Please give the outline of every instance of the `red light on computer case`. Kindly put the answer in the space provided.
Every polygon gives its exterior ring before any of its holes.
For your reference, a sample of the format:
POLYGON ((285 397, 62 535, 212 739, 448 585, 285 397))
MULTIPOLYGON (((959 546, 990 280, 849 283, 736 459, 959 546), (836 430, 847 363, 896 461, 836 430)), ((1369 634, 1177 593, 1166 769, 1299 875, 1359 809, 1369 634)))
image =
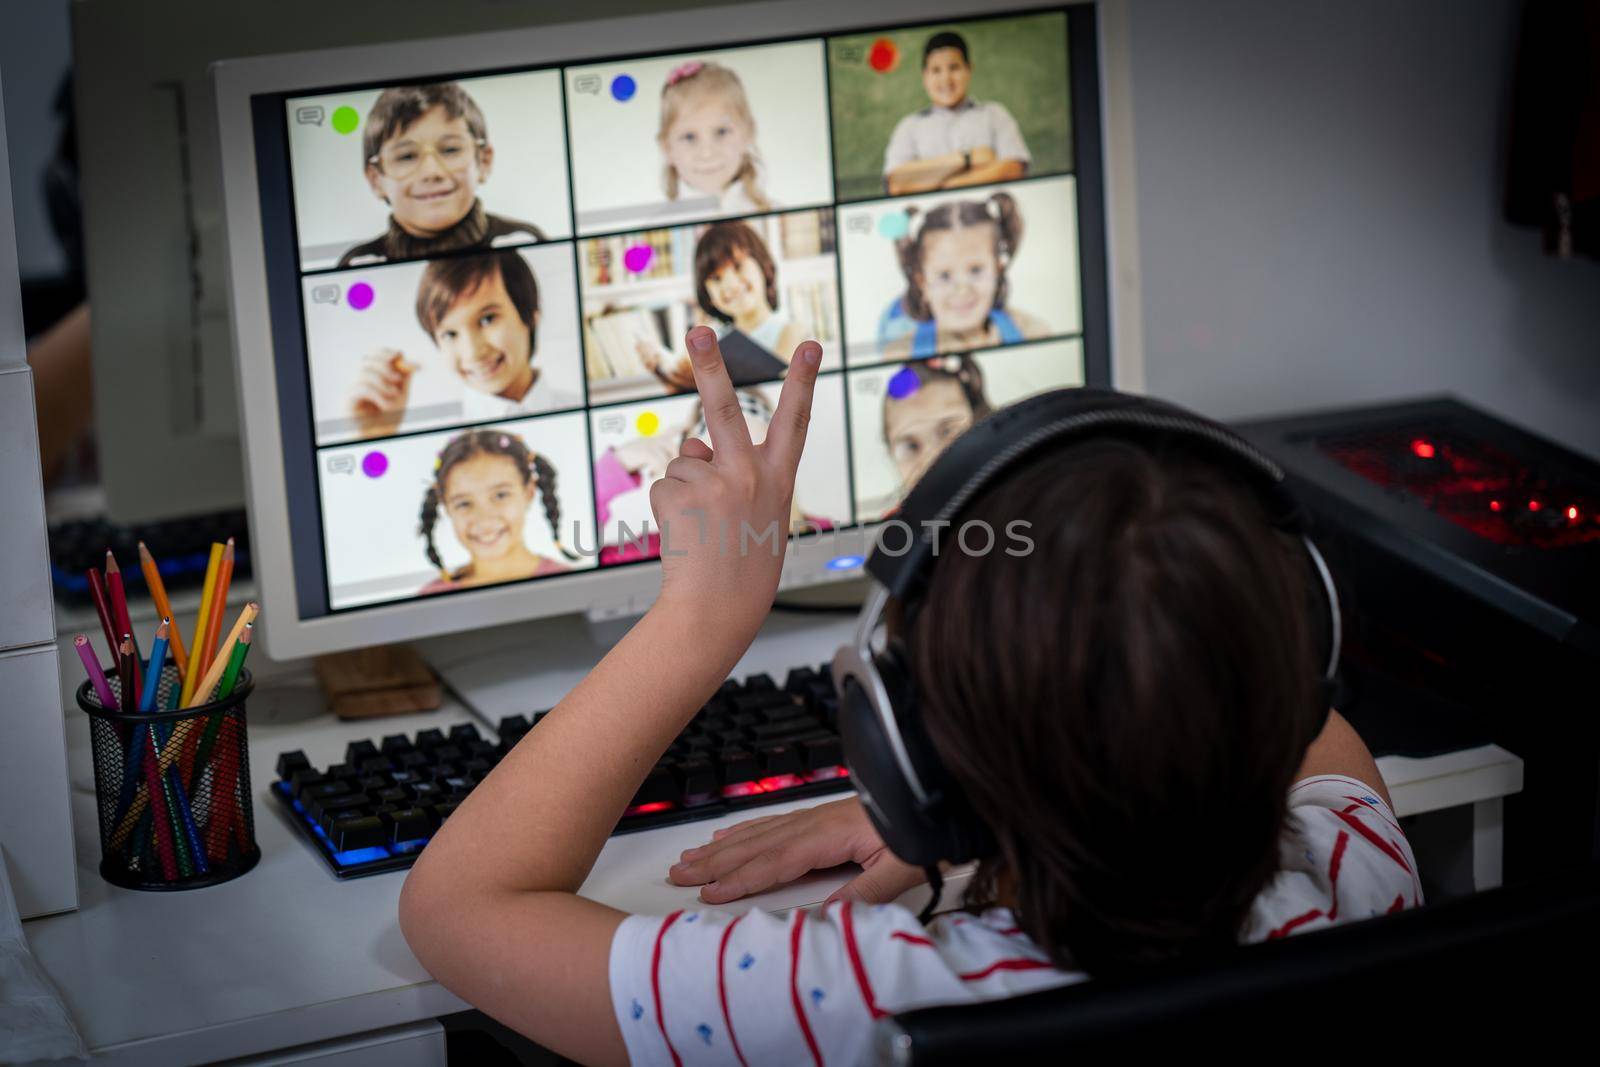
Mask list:
POLYGON ((1410 447, 1413 453, 1420 458, 1429 459, 1433 458, 1436 454, 1436 450, 1433 444, 1421 438, 1412 439, 1410 447))
POLYGON ((1579 509, 1575 506, 1569 506, 1566 511, 1567 518, 1571 522, 1578 522, 1580 515, 1579 509))
POLYGON ((1493 512, 1500 512, 1502 508, 1501 502, 1497 499, 1492 499, 1489 503, 1489 509, 1493 512))
POLYGON ((1542 506, 1541 502, 1537 499, 1530 499, 1527 504, 1527 509, 1531 512, 1537 512, 1541 510, 1542 506))

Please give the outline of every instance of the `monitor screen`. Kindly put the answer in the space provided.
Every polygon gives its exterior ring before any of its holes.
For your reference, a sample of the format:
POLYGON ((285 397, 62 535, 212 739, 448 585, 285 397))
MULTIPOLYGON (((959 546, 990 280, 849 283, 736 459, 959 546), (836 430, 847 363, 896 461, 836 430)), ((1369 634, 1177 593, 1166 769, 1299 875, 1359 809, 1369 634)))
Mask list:
POLYGON ((1040 391, 1104 379, 1104 259, 1099 185, 1084 189, 1083 78, 1066 8, 549 65, 259 94, 251 100, 296 596, 302 618, 647 563, 659 555, 648 490, 686 439, 706 432, 681 339, 697 323, 715 328, 754 439, 763 437, 794 349, 805 338, 820 340, 824 354, 790 522, 792 536, 865 527, 892 517, 904 494, 948 442, 988 412, 1040 391))

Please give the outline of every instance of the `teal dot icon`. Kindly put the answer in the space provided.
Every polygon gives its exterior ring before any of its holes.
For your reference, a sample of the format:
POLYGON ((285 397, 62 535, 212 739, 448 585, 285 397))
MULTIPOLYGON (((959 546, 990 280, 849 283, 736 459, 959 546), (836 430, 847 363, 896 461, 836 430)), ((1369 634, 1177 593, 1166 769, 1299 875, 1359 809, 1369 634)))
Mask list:
POLYGON ((891 211, 879 217, 877 228, 881 236, 890 240, 897 240, 906 236, 909 228, 909 220, 907 214, 903 211, 891 211))
POLYGON ((331 127, 340 134, 348 134, 357 129, 360 119, 359 113, 351 106, 341 106, 334 110, 331 117, 331 127))

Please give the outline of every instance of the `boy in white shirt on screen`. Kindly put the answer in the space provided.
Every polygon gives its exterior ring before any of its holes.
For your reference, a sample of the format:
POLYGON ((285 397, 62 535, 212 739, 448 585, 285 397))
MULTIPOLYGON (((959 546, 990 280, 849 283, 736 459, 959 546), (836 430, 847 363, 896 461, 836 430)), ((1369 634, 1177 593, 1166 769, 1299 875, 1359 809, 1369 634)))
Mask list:
MULTIPOLYGON (((536 365, 539 294, 536 278, 524 258, 514 251, 430 261, 419 283, 416 300, 416 317, 462 383, 460 420, 478 422, 581 406, 580 396, 551 383, 543 367, 536 365)), ((381 348, 367 356, 350 401, 350 412, 363 439, 397 433, 410 401, 411 381, 419 366, 397 349, 381 348)))
POLYGON ((997 998, 1225 951, 1237 943, 1280 937, 1420 904, 1415 863, 1368 750, 1338 713, 1325 713, 1317 621, 1326 617, 1302 543, 1271 525, 1261 496, 1232 469, 1189 446, 1101 438, 1042 449, 996 478, 954 517, 1000 529, 1028 519, 1032 553, 940 554, 912 619, 890 608, 890 638, 903 642, 927 737, 992 838, 960 910, 924 921, 894 901, 925 877, 889 852, 856 799, 753 820, 686 852, 667 877, 718 906, 817 870, 855 862, 864 870, 823 905, 782 915, 687 908, 663 916, 629 915, 576 895, 640 781, 747 651, 776 594, 783 553, 724 551, 714 530, 767 527, 788 518, 821 350, 812 340, 797 349, 767 436, 754 445, 710 329, 696 326, 688 340, 711 443, 689 437, 650 494, 658 526, 687 532, 662 562, 662 591, 648 613, 465 800, 419 856, 400 897, 400 926, 421 963, 456 995, 556 1052, 588 1063, 850 1064, 868 1061, 876 1019, 917 1007, 997 998))

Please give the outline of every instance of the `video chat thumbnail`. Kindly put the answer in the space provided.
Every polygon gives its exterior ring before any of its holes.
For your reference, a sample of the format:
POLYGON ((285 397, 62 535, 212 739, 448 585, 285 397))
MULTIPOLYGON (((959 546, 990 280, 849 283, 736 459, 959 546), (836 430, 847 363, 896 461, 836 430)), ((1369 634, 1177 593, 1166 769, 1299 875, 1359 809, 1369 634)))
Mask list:
MULTIPOLYGON (((599 557, 601 565, 658 557, 661 544, 649 502, 649 489, 690 436, 710 442, 699 396, 676 396, 592 411, 593 474, 602 548, 599 557)), ((797 473, 789 533, 801 533, 849 525, 851 518, 849 493, 843 465, 846 453, 842 375, 830 374, 817 379, 805 450, 797 473)), ((753 442, 763 442, 778 401, 781 383, 739 387, 737 393, 753 442)))
POLYGON ((1074 177, 1064 176, 1001 186, 839 206, 841 267, 847 300, 845 324, 846 363, 853 366, 1019 343, 1081 332, 1074 177))
POLYGON ((341 608, 565 573, 595 566, 593 509, 582 411, 321 450, 317 456, 330 607, 341 608))
POLYGON ((457 249, 502 247, 570 236, 570 212, 559 71, 550 70, 300 97, 287 100, 291 171, 303 271, 425 257, 457 249))
POLYGON ((1072 171, 1066 17, 1060 11, 1008 18, 935 25, 829 39, 828 48, 838 199, 842 201, 926 192, 1072 171))
POLYGON ((570 245, 531 246, 313 275, 302 277, 316 442, 321 445, 580 407, 584 403, 580 343, 570 245))
POLYGON ((857 522, 871 522, 892 515, 908 491, 949 444, 981 418, 998 409, 1041 392, 1084 384, 1084 357, 1081 339, 1051 341, 967 355, 938 356, 923 360, 848 372, 857 522))
POLYGON ((831 156, 824 57, 820 39, 566 68, 567 97, 578 232, 595 233, 697 219, 747 215, 831 202, 831 156))
POLYGON ((600 403, 693 391, 696 385, 681 340, 689 328, 702 323, 716 329, 729 372, 736 385, 781 379, 799 342, 812 338, 823 344, 823 372, 840 366, 840 329, 833 212, 823 208, 752 218, 680 226, 578 241, 584 313, 585 346, 591 403, 600 403))

